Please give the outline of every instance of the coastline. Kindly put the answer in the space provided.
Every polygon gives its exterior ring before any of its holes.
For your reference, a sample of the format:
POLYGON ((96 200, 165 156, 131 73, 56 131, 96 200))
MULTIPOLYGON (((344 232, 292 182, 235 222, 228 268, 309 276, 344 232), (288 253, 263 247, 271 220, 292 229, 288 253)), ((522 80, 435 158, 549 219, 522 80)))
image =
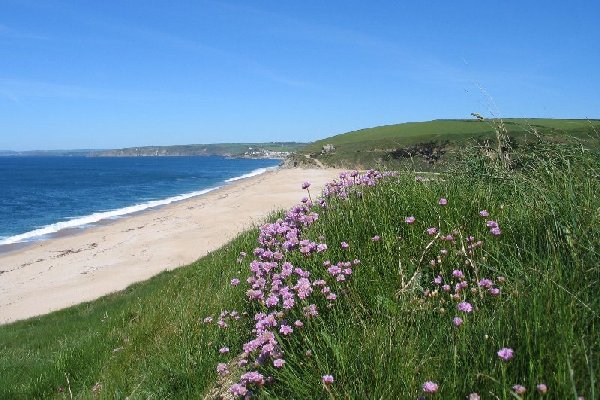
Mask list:
POLYGON ((204 194, 130 214, 117 219, 107 220, 82 230, 78 229, 41 241, 31 242, 0 255, 0 324, 44 314, 82 302, 89 301, 147 279, 165 270, 173 269, 190 263, 225 244, 241 232, 263 221, 271 212, 292 206, 304 195, 299 185, 306 180, 312 182, 313 193, 318 193, 324 184, 337 176, 339 170, 327 169, 289 169, 277 168, 258 175, 238 179, 204 194))
POLYGON ((164 197, 126 205, 118 208, 97 211, 93 211, 89 214, 60 220, 31 230, 7 237, 0 237, 0 255, 26 247, 37 242, 79 232, 83 229, 87 229, 102 224, 110 223, 110 221, 137 214, 145 211, 159 208, 163 206, 204 195, 212 191, 217 190, 238 180, 255 176, 279 168, 279 166, 261 167, 244 174, 226 179, 213 185, 191 191, 164 197))

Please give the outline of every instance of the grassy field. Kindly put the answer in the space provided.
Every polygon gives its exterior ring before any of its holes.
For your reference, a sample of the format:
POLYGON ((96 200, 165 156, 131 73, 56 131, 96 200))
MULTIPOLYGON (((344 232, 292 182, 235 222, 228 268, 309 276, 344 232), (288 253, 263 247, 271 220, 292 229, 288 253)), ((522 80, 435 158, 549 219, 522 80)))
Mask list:
POLYGON ((597 262, 600 250, 600 156, 577 146, 542 142, 534 152, 512 152, 513 169, 504 169, 477 148, 457 160, 452 170, 439 175, 346 176, 344 185, 331 186, 321 205, 311 192, 313 202, 270 219, 276 223, 245 233, 221 249, 191 265, 158 276, 114 295, 49 315, 0 327, 0 398, 103 398, 112 399, 217 398, 237 383, 236 390, 247 390, 264 399, 396 399, 413 398, 463 399, 476 392, 482 399, 597 398, 600 388, 597 377, 600 360, 600 268, 597 262), (270 338, 255 351, 247 346, 258 338, 270 338), (295 303, 285 305, 284 285, 295 303), (286 272, 285 261, 297 268, 286 272), (237 287, 230 283, 233 278, 242 281, 237 287), (309 315, 312 304, 319 315, 309 315))
MULTIPOLYGON (((294 160, 298 163, 310 163, 309 156, 325 165, 346 168, 352 168, 357 165, 364 168, 399 167, 406 167, 424 170, 443 170, 453 163, 456 152, 465 146, 475 143, 481 144, 495 138, 498 121, 474 119, 470 120, 437 120, 425 122, 404 123, 359 130, 338 135, 315 142, 299 150, 294 160), (336 149, 328 153, 321 151, 325 145, 333 145, 336 149)), ((514 140, 513 145, 523 144, 536 139, 538 134, 554 140, 561 140, 565 137, 576 137, 588 145, 597 146, 600 129, 600 120, 541 119, 504 119, 503 123, 509 136, 514 140)))

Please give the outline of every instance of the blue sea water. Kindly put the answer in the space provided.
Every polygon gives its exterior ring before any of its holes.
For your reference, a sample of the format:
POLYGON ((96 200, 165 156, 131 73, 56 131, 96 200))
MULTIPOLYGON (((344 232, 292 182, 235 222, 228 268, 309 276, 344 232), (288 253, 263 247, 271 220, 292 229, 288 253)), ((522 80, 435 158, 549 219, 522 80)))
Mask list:
POLYGON ((102 220, 114 218, 202 194, 242 177, 256 175, 278 165, 280 160, 260 159, 234 159, 212 156, 203 157, 0 157, 0 246, 10 244, 42 239, 53 233, 66 229, 88 226, 102 220))

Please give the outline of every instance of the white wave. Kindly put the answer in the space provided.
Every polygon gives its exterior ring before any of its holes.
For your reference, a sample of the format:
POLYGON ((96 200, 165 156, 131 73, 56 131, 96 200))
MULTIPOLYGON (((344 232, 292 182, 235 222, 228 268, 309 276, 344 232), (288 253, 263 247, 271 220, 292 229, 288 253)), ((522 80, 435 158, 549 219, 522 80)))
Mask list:
POLYGON ((259 175, 264 173, 268 171, 274 170, 278 168, 277 166, 273 166, 275 167, 261 168, 257 169, 250 172, 246 174, 228 179, 224 181, 228 183, 247 178, 259 175))
POLYGON ((155 200, 114 210, 99 212, 89 215, 81 217, 75 217, 66 221, 57 222, 25 233, 4 238, 0 238, 0 245, 4 245, 30 241, 42 238, 47 235, 55 233, 64 229, 81 227, 98 222, 102 220, 111 219, 156 207, 187 199, 207 193, 220 188, 220 186, 210 188, 175 196, 160 200, 155 200))
MULTIPOLYGON (((137 212, 183 200, 208 193, 221 187, 220 186, 209 188, 159 200, 155 200, 118 209, 94 213, 90 215, 79 217, 67 217, 67 220, 51 224, 45 226, 25 233, 7 237, 0 237, 0 245, 5 245, 31 241, 41 239, 45 236, 70 228, 81 228, 98 222, 102 220, 113 219, 137 212)), ((224 180, 228 183, 262 174, 268 171, 279 168, 276 166, 257 169, 246 174, 224 180)))

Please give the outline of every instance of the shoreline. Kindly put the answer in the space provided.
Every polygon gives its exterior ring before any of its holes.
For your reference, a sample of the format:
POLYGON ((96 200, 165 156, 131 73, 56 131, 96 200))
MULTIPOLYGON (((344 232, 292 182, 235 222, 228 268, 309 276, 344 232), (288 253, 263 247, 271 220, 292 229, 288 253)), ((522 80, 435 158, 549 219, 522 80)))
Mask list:
POLYGON ((143 212, 204 195, 227 186, 239 180, 256 176, 281 168, 281 164, 276 166, 259 168, 241 175, 229 178, 212 186, 163 198, 145 201, 110 210, 98 211, 85 215, 79 216, 56 222, 25 232, 0 239, 0 255, 19 250, 35 243, 66 235, 79 233, 83 230, 143 212))
POLYGON ((320 191, 324 184, 337 176, 338 169, 295 169, 277 168, 254 176, 237 179, 207 193, 140 211, 114 219, 108 219, 84 228, 74 228, 70 231, 42 241, 28 242, 23 246, 0 254, 0 324, 7 323, 43 314, 94 299, 147 279, 163 271, 187 265, 225 244, 240 233, 263 221, 271 212, 289 207, 300 201, 304 192, 300 187, 304 180, 312 181, 313 192, 320 191))

